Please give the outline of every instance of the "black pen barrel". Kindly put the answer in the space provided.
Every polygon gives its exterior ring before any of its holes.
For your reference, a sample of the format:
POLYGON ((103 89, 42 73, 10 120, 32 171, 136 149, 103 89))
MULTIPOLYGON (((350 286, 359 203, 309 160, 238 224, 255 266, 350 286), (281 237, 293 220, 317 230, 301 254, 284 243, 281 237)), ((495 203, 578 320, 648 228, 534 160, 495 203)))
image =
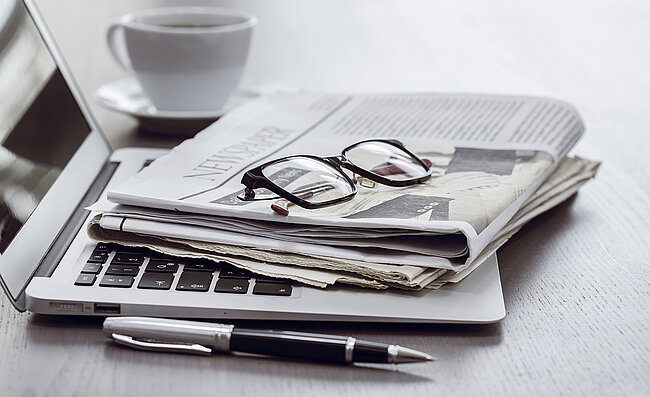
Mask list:
MULTIPOLYGON (((234 328, 231 335, 230 346, 231 351, 268 355, 316 361, 343 363, 350 362, 346 358, 346 346, 349 338, 337 336, 283 331, 271 331, 234 328)), ((359 341, 353 352, 348 352, 347 357, 358 362, 386 362, 387 354, 386 345, 377 344, 359 341)))

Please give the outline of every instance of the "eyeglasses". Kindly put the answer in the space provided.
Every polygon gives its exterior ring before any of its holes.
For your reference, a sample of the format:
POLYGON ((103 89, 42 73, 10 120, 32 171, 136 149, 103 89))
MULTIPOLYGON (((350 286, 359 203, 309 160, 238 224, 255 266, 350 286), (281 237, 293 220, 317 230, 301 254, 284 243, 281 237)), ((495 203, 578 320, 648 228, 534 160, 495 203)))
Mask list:
POLYGON ((255 189, 264 188, 301 207, 308 209, 315 209, 341 203, 352 199, 357 193, 356 183, 342 170, 344 168, 360 176, 384 185, 399 187, 408 186, 424 182, 431 176, 430 165, 406 149, 402 143, 396 140, 380 139, 373 139, 359 142, 345 148, 340 156, 324 157, 305 155, 290 156, 268 162, 246 172, 243 176, 241 182, 246 187, 242 199, 248 201, 255 200, 255 189))

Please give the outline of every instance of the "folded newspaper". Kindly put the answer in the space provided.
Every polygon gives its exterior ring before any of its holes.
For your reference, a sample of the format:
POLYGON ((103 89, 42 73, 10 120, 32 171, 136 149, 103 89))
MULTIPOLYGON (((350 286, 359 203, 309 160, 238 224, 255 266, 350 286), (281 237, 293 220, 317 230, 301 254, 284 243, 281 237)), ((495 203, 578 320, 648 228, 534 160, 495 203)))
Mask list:
MULTIPOLYGON (((436 288, 447 282, 457 282, 467 275, 533 217, 564 200, 595 175, 599 163, 566 155, 585 131, 579 115, 570 104, 547 98, 457 94, 344 95, 303 92, 278 92, 241 107, 161 157, 126 182, 108 192, 108 201, 97 202, 91 209, 101 213, 89 226, 89 235, 96 240, 143 246, 176 255, 227 261, 260 274, 289 278, 322 288, 337 282, 377 288, 399 287, 407 289, 436 288), (305 209, 293 205, 285 217, 271 210, 273 200, 241 201, 244 186, 240 183, 243 172, 272 159, 298 154, 333 156, 354 142, 377 137, 398 139, 421 158, 431 163, 432 177, 424 183, 399 188, 359 182, 357 195, 351 201, 319 209, 305 209)), ((303 175, 289 170, 283 177, 292 182, 303 175)))

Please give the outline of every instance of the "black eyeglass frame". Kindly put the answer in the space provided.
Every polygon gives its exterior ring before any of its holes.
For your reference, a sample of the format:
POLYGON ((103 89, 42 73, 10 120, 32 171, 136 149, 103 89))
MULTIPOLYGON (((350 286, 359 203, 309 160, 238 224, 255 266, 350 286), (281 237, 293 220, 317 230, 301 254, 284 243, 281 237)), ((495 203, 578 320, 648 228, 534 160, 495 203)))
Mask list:
POLYGON ((307 209, 315 209, 345 202, 351 200, 357 193, 356 184, 343 172, 343 168, 363 177, 388 186, 397 187, 409 186, 421 183, 429 179, 431 175, 431 168, 417 156, 404 147, 400 141, 392 139, 368 139, 353 144, 342 150, 341 155, 325 157, 310 155, 293 155, 273 160, 245 172, 240 183, 246 186, 244 200, 254 200, 255 194, 254 189, 264 188, 293 203, 307 209), (267 167, 277 163, 296 158, 307 158, 315 160, 335 169, 348 183, 353 190, 347 195, 331 200, 315 203, 307 201, 278 186, 263 175, 263 170, 267 167), (354 164, 346 157, 346 153, 358 146, 370 142, 381 142, 394 146, 410 156, 410 158, 420 165, 427 171, 426 175, 415 178, 396 180, 390 179, 367 170, 354 164))

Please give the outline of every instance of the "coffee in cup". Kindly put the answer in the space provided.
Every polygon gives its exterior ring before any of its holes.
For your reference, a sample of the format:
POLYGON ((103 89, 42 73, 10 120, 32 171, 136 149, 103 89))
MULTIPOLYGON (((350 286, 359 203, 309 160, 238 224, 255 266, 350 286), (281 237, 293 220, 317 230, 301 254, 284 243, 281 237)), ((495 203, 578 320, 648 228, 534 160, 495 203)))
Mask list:
POLYGON ((239 84, 248 57, 253 29, 257 21, 253 15, 237 10, 208 7, 171 7, 145 10, 128 14, 112 24, 107 33, 108 46, 116 61, 126 70, 134 75, 155 107, 161 110, 192 111, 204 111, 219 110, 239 84), (118 49, 117 34, 121 29, 124 33, 126 53, 118 49))

